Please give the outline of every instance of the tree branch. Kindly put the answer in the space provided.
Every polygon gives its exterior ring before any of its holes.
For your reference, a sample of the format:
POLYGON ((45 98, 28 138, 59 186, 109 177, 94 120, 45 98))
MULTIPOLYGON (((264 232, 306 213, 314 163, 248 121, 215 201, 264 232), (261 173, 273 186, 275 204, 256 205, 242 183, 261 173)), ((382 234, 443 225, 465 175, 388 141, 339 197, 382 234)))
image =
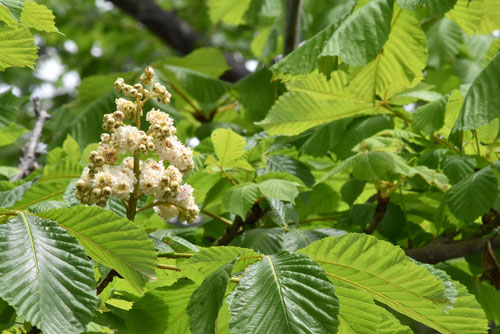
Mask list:
POLYGON ((410 249, 406 250, 406 255, 418 261, 426 263, 433 264, 451 259, 458 258, 475 254, 482 252, 487 245, 489 240, 493 249, 500 249, 500 235, 497 235, 491 238, 478 238, 455 241, 448 243, 429 243, 429 244, 419 248, 410 249))
POLYGON ((301 24, 301 0, 287 0, 286 13, 285 24, 284 39, 284 43, 283 56, 287 55, 297 48, 300 41, 301 24))
POLYGON ((18 167, 21 171, 20 174, 15 175, 11 178, 11 182, 19 180, 27 176, 36 169, 40 167, 36 161, 38 156, 36 150, 42 131, 45 121, 52 117, 45 110, 41 110, 40 105, 40 101, 38 97, 35 97, 32 99, 35 116, 37 120, 33 129, 31 135, 29 142, 23 147, 22 151, 23 153, 19 161, 18 167))
MULTIPOLYGON (((154 33, 168 45, 184 56, 194 50, 197 45, 210 45, 210 41, 206 39, 203 35, 196 31, 187 23, 179 19, 175 11, 166 11, 155 3, 154 0, 109 0, 117 7, 128 14, 141 23, 149 30, 154 33)), ((239 59, 236 55, 229 53, 225 55, 228 65, 233 68, 222 75, 222 79, 232 82, 235 82, 249 74, 245 67, 243 58, 239 59)))
POLYGON ((254 225, 266 212, 261 209, 258 202, 256 202, 246 216, 245 221, 241 216, 237 216, 232 225, 227 228, 224 233, 219 240, 217 244, 219 246, 227 245, 236 237, 244 232, 244 227, 254 225))
POLYGON ((386 197, 382 196, 382 194, 380 190, 379 190, 376 197, 377 199, 377 204, 373 218, 370 224, 364 231, 364 233, 368 234, 372 234, 378 226, 378 225, 383 218, 387 210, 388 205, 390 200, 390 196, 386 197))

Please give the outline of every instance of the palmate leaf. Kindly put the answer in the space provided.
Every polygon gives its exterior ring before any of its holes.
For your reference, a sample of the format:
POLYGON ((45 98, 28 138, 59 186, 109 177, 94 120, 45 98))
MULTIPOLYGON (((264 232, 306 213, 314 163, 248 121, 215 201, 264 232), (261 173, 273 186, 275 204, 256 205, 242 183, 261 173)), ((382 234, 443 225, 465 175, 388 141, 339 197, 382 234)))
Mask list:
POLYGON ((189 317, 186 309, 191 296, 198 286, 194 283, 186 279, 181 279, 173 285, 168 287, 161 287, 146 293, 142 298, 135 302, 131 310, 127 313, 126 323, 130 334, 144 334, 147 327, 147 334, 185 334, 189 333, 189 317))
POLYGON ((299 251, 307 255, 321 265, 333 283, 340 282, 356 288, 396 311, 406 315, 442 333, 450 334, 469 333, 486 333, 487 324, 484 313, 472 295, 466 293, 463 287, 458 287, 458 297, 452 306, 446 297, 446 293, 442 281, 434 276, 425 268, 415 263, 398 247, 369 235, 349 233, 341 237, 333 237, 320 240, 299 251), (452 308, 445 309, 448 305, 452 308))
POLYGON ((390 30, 393 13, 394 0, 373 0, 356 11, 352 14, 341 24, 328 41, 321 52, 320 57, 325 56, 338 56, 344 63, 355 66, 360 66, 366 64, 375 58, 379 54, 388 38, 390 30))
POLYGON ((310 259, 303 255, 283 251, 271 256, 265 256, 263 260, 247 268, 231 296, 230 309, 231 314, 230 325, 232 333, 328 333, 337 332, 338 322, 337 318, 339 306, 334 287, 329 281, 323 270, 310 259))
POLYGON ((0 296, 16 309, 17 314, 22 316, 45 333, 50 334, 79 333, 85 331, 85 324, 89 322, 91 318, 98 299, 95 292, 95 284, 93 268, 85 253, 74 237, 70 235, 55 222, 20 213, 17 217, 0 227, 0 296))
POLYGON ((455 216, 467 222, 471 222, 481 215, 487 212, 493 207, 498 191, 498 181, 491 167, 486 167, 477 172, 470 175, 454 185, 449 191, 447 195, 447 203, 450 210, 455 216))
POLYGON ((78 239, 88 254, 97 262, 114 269, 124 277, 136 290, 141 291, 143 286, 155 277, 156 257, 153 243, 144 231, 126 219, 110 211, 95 207, 80 206, 58 209, 42 212, 37 216, 57 222, 64 228, 78 239))
POLYGON ((230 263, 237 258, 234 268, 234 272, 239 272, 251 264, 261 259, 262 255, 256 253, 252 250, 247 248, 231 247, 211 247, 209 248, 205 248, 195 254, 187 260, 182 262, 179 261, 178 265, 182 272, 187 277, 197 283, 200 284, 212 273, 219 268, 230 263))
POLYGON ((302 79, 294 82, 289 85, 289 91, 281 96, 271 110, 265 119, 257 124, 265 128, 270 135, 295 135, 315 126, 330 122, 339 119, 355 115, 373 113, 377 111, 380 107, 374 105, 369 99, 359 97, 350 90, 346 85, 348 85, 347 76, 344 72, 338 71, 333 73, 329 81, 322 75, 315 73, 306 76, 302 79))
POLYGON ((413 87, 423 79, 422 72, 426 65, 427 58, 426 37, 420 25, 419 21, 413 13, 402 9, 395 9, 389 38, 385 45, 382 52, 376 58, 366 66, 354 68, 349 83, 351 90, 360 96, 370 99, 374 99, 377 95, 384 99, 386 99, 407 88, 413 87))
POLYGON ((468 91, 456 122, 452 131, 452 135, 460 131, 476 129, 483 125, 487 124, 500 116, 500 96, 498 92, 500 89, 500 82, 497 80, 500 75, 500 56, 496 55, 491 61, 483 70, 471 85, 468 91))
POLYGON ((416 128, 421 130, 430 135, 431 135, 438 130, 441 129, 444 124, 444 117, 446 106, 447 99, 444 97, 435 100, 418 108, 415 112, 413 118, 413 124, 416 128))
POLYGON ((38 57, 37 53, 38 49, 34 42, 34 39, 28 28, 20 26, 14 27, 4 26, 0 28, 0 71, 2 71, 9 67, 27 67, 32 69, 38 57))
POLYGON ((207 277, 199 287, 195 290, 190 299, 187 309, 190 320, 190 329, 193 334, 215 334, 216 330, 216 321, 225 296, 226 288, 228 283, 231 278, 231 274, 234 264, 234 260, 232 263, 226 264, 215 271, 207 277))

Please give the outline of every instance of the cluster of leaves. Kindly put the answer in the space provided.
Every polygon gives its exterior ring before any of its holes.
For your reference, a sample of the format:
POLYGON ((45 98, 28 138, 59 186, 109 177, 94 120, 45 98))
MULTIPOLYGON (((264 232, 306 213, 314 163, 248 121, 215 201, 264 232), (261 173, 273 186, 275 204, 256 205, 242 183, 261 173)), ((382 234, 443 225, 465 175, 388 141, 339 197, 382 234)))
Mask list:
MULTIPOLYGON (((194 226, 167 225, 149 210, 139 212, 134 222, 128 221, 119 200, 111 200, 107 208, 80 206, 74 197, 74 184, 99 136, 102 116, 114 108, 113 82, 118 75, 132 82, 138 72, 91 76, 82 81, 77 99, 51 111, 53 117, 46 125, 44 137, 52 138, 43 168, 14 183, 7 181, 17 170, 11 166, 0 166, 0 250, 0 328, 13 332, 29 329, 31 323, 46 333, 144 332, 146 323, 148 333, 413 333, 415 321, 442 333, 485 333, 489 323, 500 323, 499 293, 489 282, 478 280, 485 271, 476 255, 432 266, 410 259, 402 249, 423 247, 450 234, 458 241, 479 237, 492 237, 498 230, 484 222, 494 221, 500 210, 497 153, 499 128, 500 44, 490 33, 500 27, 500 8, 494 0, 361 0, 315 8, 316 1, 304 1, 304 17, 319 18, 302 30, 312 38, 269 68, 265 66, 233 85, 218 78, 229 68, 220 50, 201 47, 185 57, 165 57, 153 65, 174 96, 168 111, 176 120, 179 139, 200 142, 194 149, 196 166, 187 179, 204 214, 194 226)), ((281 0, 243 1, 216 0, 203 3, 205 19, 198 25, 222 24, 226 35, 243 31, 256 32, 248 44, 252 54, 264 64, 278 54, 281 49, 284 12, 281 0)), ((7 128, 16 126, 16 113, 23 100, 8 93, 0 94, 0 122, 7 128)), ((0 132, 0 145, 20 144, 25 129, 0 132)), ((180 13, 187 16, 197 1, 186 1, 180 13)), ((151 100, 145 109, 156 106, 151 100)))

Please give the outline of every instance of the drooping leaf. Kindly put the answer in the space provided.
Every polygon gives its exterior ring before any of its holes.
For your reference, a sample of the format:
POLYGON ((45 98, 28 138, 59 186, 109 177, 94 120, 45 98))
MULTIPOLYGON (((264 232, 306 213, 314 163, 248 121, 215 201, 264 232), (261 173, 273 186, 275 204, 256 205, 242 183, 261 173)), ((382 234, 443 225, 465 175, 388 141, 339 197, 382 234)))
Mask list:
POLYGON ((250 209, 256 201, 260 194, 259 190, 259 186, 256 184, 242 184, 244 185, 239 185, 233 188, 224 195, 224 205, 228 210, 230 212, 238 215, 243 218, 245 218, 250 209))
POLYGON ((263 195, 269 198, 274 199, 291 202, 293 203, 299 192, 297 188, 300 184, 290 181, 279 179, 272 179, 261 182, 258 186, 263 195))
POLYGON ((40 31, 49 32, 58 32, 58 30, 55 26, 54 17, 53 13, 48 8, 33 1, 26 1, 23 11, 21 15, 21 21, 24 26, 28 28, 33 28, 40 31))
POLYGON ((236 272, 240 271, 249 265, 261 259, 262 256, 247 248, 231 247, 213 247, 209 248, 205 248, 195 254, 186 261, 177 264, 186 276, 198 284, 201 284, 211 273, 225 265, 231 263, 234 259, 238 258, 234 270, 236 272))
POLYGON ((440 98, 422 106, 417 109, 414 114, 413 119, 413 124, 416 128, 421 130, 430 135, 431 135, 438 130, 441 129, 444 124, 444 117, 446 106, 447 99, 443 97, 440 98))
POLYGON ((124 277, 136 290, 141 291, 143 286, 155 277, 156 257, 153 243, 142 229, 132 223, 125 218, 121 217, 110 211, 96 207, 77 206, 69 208, 52 210, 40 213, 39 216, 57 222, 77 238, 87 252, 95 261, 114 269, 124 277))
POLYGON ((307 255, 321 265, 333 283, 340 282, 359 289, 378 301, 385 304, 394 310, 410 317, 442 333, 452 334, 461 333, 484 333, 486 329, 486 321, 484 313, 472 296, 459 288, 459 298, 454 302, 452 310, 444 310, 451 303, 446 297, 442 281, 434 276, 425 268, 415 263, 405 255, 403 251, 398 247, 369 235, 349 233, 341 237, 333 237, 320 240, 299 251, 307 255))
POLYGON ((209 75, 215 78, 217 78, 229 69, 223 54, 219 49, 211 47, 202 47, 195 50, 186 56, 184 57, 169 57, 162 61, 162 63, 184 67, 202 73, 209 75))
POLYGON ((206 278, 203 282, 193 293, 189 301, 187 309, 190 319, 189 321, 192 334, 216 334, 216 322, 218 317, 219 311, 222 306, 227 284, 231 278, 231 273, 233 269, 234 263, 229 263, 216 270, 206 278))
POLYGON ((324 156, 336 146, 337 146, 342 139, 342 134, 349 123, 350 119, 349 118, 345 118, 325 124, 319 126, 311 129, 302 134, 297 141, 300 146, 299 150, 309 155, 316 157, 320 157, 324 156), (307 139, 303 142, 302 137, 307 139))
POLYGON ((319 56, 338 56, 344 63, 355 66, 359 66, 364 65, 373 60, 379 54, 388 38, 391 26, 393 11, 394 0, 373 0, 356 11, 347 18, 336 30, 326 44, 319 56))
POLYGON ((391 31, 388 40, 384 46, 383 52, 378 55, 377 58, 365 66, 353 69, 349 84, 353 92, 361 96, 371 100, 378 96, 384 99, 388 98, 403 90, 414 86, 422 80, 422 72, 426 65, 427 58, 426 37, 415 14, 405 10, 399 9, 394 11, 393 20, 391 24, 391 31))
POLYGON ((126 319, 127 326, 130 334, 140 334, 144 333, 147 324, 147 332, 151 334, 172 334, 189 333, 189 317, 186 310, 190 298, 192 294, 196 289, 197 285, 187 279, 183 279, 170 286, 157 288, 145 294, 142 298, 135 302, 126 319))
POLYGON ((97 302, 92 265, 77 240, 54 222, 29 215, 21 213, 16 217, 0 227, 0 293, 0 297, 5 300, 16 309, 17 314, 22 316, 47 334, 80 333, 85 330, 85 324, 89 322, 97 302))
POLYGON ((263 260, 247 268, 238 285, 233 292, 230 307, 231 316, 230 321, 230 327, 233 333, 323 333, 335 332, 339 326, 337 318, 339 305, 334 286, 330 284, 323 270, 310 259, 303 255, 285 252, 281 252, 271 256, 265 256, 263 260), (263 308, 267 312, 262 312, 263 308))
POLYGON ((476 160, 472 157, 468 156, 454 155, 450 155, 445 157, 442 164, 442 169, 452 184, 458 183, 464 179, 468 176, 474 173, 474 169, 476 166, 476 160))
POLYGON ((497 93, 500 88, 500 83, 497 79, 500 75, 500 56, 496 55, 491 61, 483 70, 470 86, 459 114, 451 134, 461 131, 475 129, 486 124, 500 116, 500 97, 497 93))
POLYGON ((477 172, 470 175, 454 185, 448 192, 447 203, 450 210, 455 216, 467 222, 471 222, 481 215, 488 212, 492 208, 498 193, 498 182, 497 178, 490 167, 486 167, 477 172))
POLYGON ((314 185, 314 178, 309 168, 298 160, 288 156, 274 155, 266 155, 266 159, 267 165, 266 172, 284 172, 293 175, 297 177, 303 181, 305 185, 310 186, 314 185))
POLYGON ((2 71, 9 67, 27 67, 32 69, 38 57, 37 53, 38 49, 34 42, 34 39, 27 27, 20 26, 14 27, 2 26, 4 27, 0 27, 0 50, 2 50, 0 54, 0 71, 2 71))

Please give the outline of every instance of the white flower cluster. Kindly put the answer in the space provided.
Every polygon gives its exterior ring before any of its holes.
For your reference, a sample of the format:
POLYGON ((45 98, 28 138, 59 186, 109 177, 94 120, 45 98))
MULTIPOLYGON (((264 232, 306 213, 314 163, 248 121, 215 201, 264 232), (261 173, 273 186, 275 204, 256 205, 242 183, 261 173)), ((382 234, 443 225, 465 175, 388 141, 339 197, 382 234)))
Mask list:
POLYGON ((122 77, 116 80, 115 89, 136 100, 134 102, 121 97, 115 100, 117 111, 104 115, 103 129, 109 132, 101 135, 101 141, 96 149, 89 154, 89 164, 76 184, 76 196, 83 204, 105 206, 111 195, 124 200, 129 200, 131 196, 152 195, 159 204, 154 210, 165 219, 170 219, 178 216, 182 221, 193 222, 200 213, 193 196, 193 188, 187 184, 181 185, 184 174, 191 170, 194 166, 192 151, 178 140, 173 121, 167 114, 159 110, 153 109, 147 113, 146 118, 150 125, 147 133, 131 125, 126 125, 125 121, 138 118, 142 113, 142 105, 151 98, 157 98, 159 102, 169 103, 171 96, 164 86, 154 82, 154 70, 148 67, 138 80, 147 86, 153 85, 150 92, 141 84, 127 85, 122 77), (141 154, 156 150, 159 157, 159 161, 150 158, 145 161, 134 161, 141 154), (135 156, 125 158, 120 165, 115 165, 122 153, 129 153, 135 156))

